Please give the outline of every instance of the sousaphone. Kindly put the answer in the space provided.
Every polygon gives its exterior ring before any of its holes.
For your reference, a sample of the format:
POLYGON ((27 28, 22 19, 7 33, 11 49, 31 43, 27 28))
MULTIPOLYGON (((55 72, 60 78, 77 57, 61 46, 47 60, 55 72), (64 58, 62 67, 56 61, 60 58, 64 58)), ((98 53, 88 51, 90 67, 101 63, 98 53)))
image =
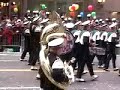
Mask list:
MULTIPOLYGON (((48 44, 50 39, 52 38, 63 37, 67 35, 69 36, 69 33, 66 34, 66 31, 62 24, 62 22, 59 15, 55 11, 51 13, 50 18, 50 24, 44 28, 40 38, 41 38, 41 44, 40 59, 41 67, 43 71, 43 72, 50 82, 56 86, 62 89, 67 89, 65 88, 69 85, 69 81, 60 83, 54 80, 51 74, 52 72, 52 68, 49 63, 48 54, 48 48, 49 50, 48 44)), ((73 43, 71 40, 71 45, 73 43)), ((73 39, 71 38, 72 41, 73 39)), ((71 34, 70 35, 71 37, 71 34)))

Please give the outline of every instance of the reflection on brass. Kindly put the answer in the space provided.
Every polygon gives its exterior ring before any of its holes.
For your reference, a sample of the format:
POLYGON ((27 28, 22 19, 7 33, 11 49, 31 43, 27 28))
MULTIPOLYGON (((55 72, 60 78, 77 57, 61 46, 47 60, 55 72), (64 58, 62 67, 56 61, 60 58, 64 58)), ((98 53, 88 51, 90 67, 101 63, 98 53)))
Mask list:
MULTIPOLYGON (((43 35, 42 34, 41 41, 44 45, 45 44, 47 43, 46 38, 47 36, 53 33, 64 33, 65 31, 65 29, 61 23, 63 22, 61 22, 62 20, 61 21, 60 17, 57 13, 53 11, 50 17, 50 24, 54 24, 54 23, 58 24, 58 25, 52 28, 50 28, 51 30, 43 35)), ((43 28, 43 30, 44 30, 44 29, 43 28)))
POLYGON ((62 24, 62 21, 58 13, 54 11, 50 14, 50 19, 52 23, 56 23, 54 22, 61 24, 62 24))
MULTIPOLYGON (((65 90, 68 85, 69 85, 69 80, 68 82, 64 82, 60 83, 54 80, 51 74, 52 72, 52 68, 49 63, 49 60, 47 56, 48 56, 48 51, 49 49, 47 45, 48 43, 48 41, 46 40, 48 36, 54 33, 64 33, 65 31, 64 27, 62 25, 61 23, 60 25, 61 21, 57 13, 56 12, 52 12, 54 13, 52 17, 51 15, 51 24, 57 23, 59 24, 54 27, 50 29, 52 30, 47 31, 43 33, 42 32, 41 41, 41 46, 40 57, 40 61, 41 67, 45 75, 51 83, 52 83, 56 86, 60 88, 65 90)), ((57 34, 56 35, 57 37, 57 34)))

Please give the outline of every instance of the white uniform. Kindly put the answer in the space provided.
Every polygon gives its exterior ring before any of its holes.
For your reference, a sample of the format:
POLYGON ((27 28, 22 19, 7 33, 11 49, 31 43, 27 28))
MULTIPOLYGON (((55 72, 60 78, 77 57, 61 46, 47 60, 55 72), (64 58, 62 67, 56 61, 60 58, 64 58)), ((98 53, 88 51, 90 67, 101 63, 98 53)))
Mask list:
POLYGON ((81 31, 79 30, 80 31, 76 31, 73 35, 74 37, 77 36, 77 40, 76 38, 75 43, 79 43, 80 41, 80 35, 81 31))
POLYGON ((85 36, 90 37, 90 32, 88 31, 83 31, 83 34, 81 30, 82 35, 80 37, 80 44, 84 45, 82 44, 84 44, 84 40, 83 42, 85 36))
POLYGON ((112 42, 112 38, 115 37, 117 37, 117 34, 113 32, 109 32, 110 36, 109 34, 107 41, 110 42, 112 42))
POLYGON ((95 41, 100 39, 100 32, 99 31, 95 31, 94 35, 92 32, 91 34, 91 38, 95 43, 95 41))
POLYGON ((108 35, 108 34, 105 30, 100 37, 100 41, 101 40, 107 41, 108 35))

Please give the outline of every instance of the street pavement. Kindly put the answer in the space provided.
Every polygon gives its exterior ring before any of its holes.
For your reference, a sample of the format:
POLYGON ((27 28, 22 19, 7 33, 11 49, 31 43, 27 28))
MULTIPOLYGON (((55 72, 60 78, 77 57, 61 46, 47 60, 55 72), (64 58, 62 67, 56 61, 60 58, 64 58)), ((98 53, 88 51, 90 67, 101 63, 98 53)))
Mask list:
MULTIPOLYGON (((36 77, 37 71, 31 71, 29 65, 27 65, 27 61, 22 61, 24 62, 19 61, 19 60, 21 53, 8 53, 4 52, 6 53, 0 53, 0 90, 40 90, 40 84, 39 80, 36 80, 36 77)), ((110 64, 110 72, 105 72, 104 70, 100 69, 97 68, 97 59, 95 59, 94 62, 95 63, 94 68, 95 74, 99 75, 99 77, 96 81, 92 81, 91 77, 90 77, 89 73, 86 74, 82 77, 87 81, 82 83, 81 82, 77 82, 73 83, 72 84, 68 86, 67 90, 120 90, 120 77, 118 75, 118 71, 113 71, 112 68, 111 61, 110 64)), ((120 64, 120 56, 117 56, 117 65, 119 68, 120 64)), ((28 54, 26 58, 27 60, 28 58, 28 54)), ((85 68, 85 71, 87 71, 87 68, 85 68)), ((38 64, 37 65, 38 67, 38 64)))

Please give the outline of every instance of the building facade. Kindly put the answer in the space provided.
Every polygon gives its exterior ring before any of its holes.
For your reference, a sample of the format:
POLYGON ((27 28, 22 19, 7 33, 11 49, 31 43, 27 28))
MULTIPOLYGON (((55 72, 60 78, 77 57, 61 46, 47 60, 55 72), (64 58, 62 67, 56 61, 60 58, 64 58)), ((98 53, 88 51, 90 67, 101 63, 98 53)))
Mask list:
MULTIPOLYGON (((84 0, 0 0, 0 2, 9 3, 9 6, 6 8, 9 8, 5 11, 8 11, 3 13, 5 13, 11 15, 13 13, 11 8, 11 4, 12 2, 16 2, 16 4, 18 7, 20 16, 24 15, 24 13, 28 10, 32 10, 30 11, 36 10, 40 10, 41 9, 40 5, 43 4, 45 4, 47 6, 47 10, 49 11, 53 11, 54 10, 58 12, 68 12, 68 10, 69 12, 68 7, 74 3, 76 3, 80 5, 80 9, 83 10, 83 7, 81 6, 85 5, 83 3, 84 0)), ((90 0, 86 0, 88 1, 90 0)), ((3 9, 2 13, 3 11, 4 11, 3 9)))
POLYGON ((106 0, 105 5, 104 3, 104 7, 105 11, 109 14, 109 16, 113 17, 120 18, 120 0, 106 0))
POLYGON ((9 17, 12 13, 13 15, 13 12, 11 8, 11 4, 12 2, 16 2, 17 5, 19 10, 18 13, 21 16, 23 16, 27 10, 32 10, 30 11, 37 10, 41 10, 41 9, 40 5, 43 4, 45 4, 47 6, 47 10, 49 11, 53 11, 54 10, 58 12, 69 12, 68 7, 74 3, 75 3, 79 4, 80 8, 79 7, 78 14, 81 10, 82 11, 89 13, 88 9, 87 11, 87 7, 90 3, 91 4, 95 7, 94 10, 95 11, 97 12, 98 17, 108 17, 106 16, 113 17, 120 17, 120 4, 119 6, 120 0, 113 0, 115 1, 111 0, 0 0, 0 4, 1 2, 6 3, 6 7, 5 5, 4 8, 0 8, 0 11, 4 13, 9 15, 9 17), (7 3, 9 3, 8 7, 7 4, 7 3))
POLYGON ((120 18, 120 4, 119 6, 120 0, 94 0, 95 5, 96 9, 96 11, 100 16, 107 17, 113 17, 120 18))

